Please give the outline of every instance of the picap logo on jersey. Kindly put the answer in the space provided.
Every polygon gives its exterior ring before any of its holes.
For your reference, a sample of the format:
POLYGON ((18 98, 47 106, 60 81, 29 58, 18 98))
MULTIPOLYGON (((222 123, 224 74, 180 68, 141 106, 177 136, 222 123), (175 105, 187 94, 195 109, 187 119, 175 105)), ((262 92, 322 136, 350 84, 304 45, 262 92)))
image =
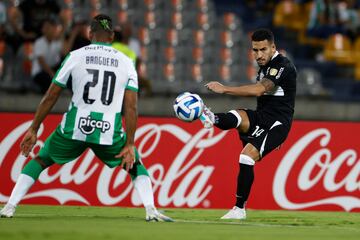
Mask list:
POLYGON ((90 116, 86 117, 81 117, 79 120, 79 128, 83 134, 89 135, 92 134, 95 130, 96 129, 100 129, 102 133, 104 133, 108 130, 110 129, 111 125, 108 121, 105 121, 93 119, 92 120, 90 116))

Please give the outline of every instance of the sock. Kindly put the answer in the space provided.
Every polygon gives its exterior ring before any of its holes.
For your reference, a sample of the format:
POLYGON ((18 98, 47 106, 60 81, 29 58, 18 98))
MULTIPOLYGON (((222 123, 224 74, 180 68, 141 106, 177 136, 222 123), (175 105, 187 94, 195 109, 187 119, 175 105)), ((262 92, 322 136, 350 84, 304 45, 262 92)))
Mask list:
POLYGON ((37 180, 40 174, 43 170, 43 168, 36 160, 32 159, 29 163, 26 164, 21 173, 24 174, 25 174, 33 178, 35 182, 37 180))
POLYGON ((150 207, 154 207, 154 199, 152 187, 150 178, 148 176, 144 175, 138 175, 133 182, 134 186, 142 201, 145 208, 150 207))
MULTIPOLYGON (((12 192, 8 202, 9 203, 14 206, 17 206, 18 204, 38 178, 40 174, 44 169, 43 168, 38 161, 37 161, 33 159, 28 163, 26 164, 19 177, 12 192)), ((51 165, 50 162, 49 165, 51 165)))
POLYGON ((25 174, 20 174, 20 176, 19 177, 8 201, 8 203, 16 207, 21 200, 26 194, 30 188, 35 182, 35 180, 31 177, 25 174))
POLYGON ((135 162, 134 166, 133 167, 129 172, 131 179, 134 181, 137 177, 142 175, 149 176, 149 175, 144 165, 143 165, 139 162, 135 162))
POLYGON ((215 116, 215 121, 214 125, 219 128, 223 130, 229 130, 227 129, 237 128, 241 123, 241 118, 237 111, 233 110, 232 110, 227 113, 216 113, 215 116))
POLYGON ((255 161, 248 156, 241 154, 240 157, 239 165, 240 167, 240 171, 238 175, 237 184, 236 204, 235 205, 240 208, 244 208, 247 200, 249 196, 254 179, 254 167, 255 161))
POLYGON ((137 149, 135 149, 135 157, 136 159, 132 169, 129 170, 129 173, 132 181, 134 181, 138 176, 142 175, 149 176, 149 175, 146 168, 145 167, 142 163, 141 158, 139 154, 137 149))

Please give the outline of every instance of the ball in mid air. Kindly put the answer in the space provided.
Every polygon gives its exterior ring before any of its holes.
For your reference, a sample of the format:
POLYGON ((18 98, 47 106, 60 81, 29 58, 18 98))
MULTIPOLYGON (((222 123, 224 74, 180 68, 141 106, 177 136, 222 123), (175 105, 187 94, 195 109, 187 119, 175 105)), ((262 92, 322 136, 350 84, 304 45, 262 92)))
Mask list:
POLYGON ((179 119, 187 122, 191 122, 197 119, 201 116, 203 110, 203 106, 204 106, 203 102, 199 95, 188 92, 184 92, 177 96, 174 102, 173 106, 175 113, 175 114, 179 119))

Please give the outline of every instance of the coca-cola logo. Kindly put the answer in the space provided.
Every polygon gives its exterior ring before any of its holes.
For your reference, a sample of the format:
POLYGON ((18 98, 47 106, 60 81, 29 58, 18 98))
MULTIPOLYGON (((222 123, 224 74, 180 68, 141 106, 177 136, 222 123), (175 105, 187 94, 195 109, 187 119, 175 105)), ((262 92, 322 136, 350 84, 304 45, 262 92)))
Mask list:
POLYGON ((300 138, 283 157, 276 171, 273 184, 273 195, 277 204, 286 209, 303 209, 311 207, 331 204, 341 206, 345 211, 350 211, 355 208, 360 208, 360 200, 359 196, 360 186, 360 161, 357 152, 353 149, 346 149, 337 156, 333 155, 331 149, 327 148, 331 138, 331 132, 325 128, 320 128, 312 131, 300 138), (288 179, 291 174, 297 174, 293 171, 293 167, 298 160, 305 162, 298 174, 297 182, 297 187, 302 191, 309 191, 320 184, 327 192, 331 193, 342 189, 348 194, 343 194, 336 196, 327 197, 305 202, 292 202, 286 191, 286 186, 289 182, 288 179), (302 159, 302 153, 305 152, 309 145, 319 142, 319 149, 315 152, 306 160, 302 159), (338 174, 340 169, 345 165, 350 169, 346 175, 342 175, 338 174), (341 175, 342 179, 335 179, 341 175), (315 176, 310 175, 315 172, 315 176))
MULTIPOLYGON (((255 209, 286 209, 333 210, 360 211, 360 176, 359 149, 357 143, 348 138, 348 131, 357 136, 360 131, 360 124, 321 122, 321 129, 318 122, 295 121, 288 138, 282 148, 269 154, 256 168, 256 176, 248 206, 255 209)), ((139 127, 136 133, 136 144, 143 161, 152 179, 156 205, 165 207, 198 207, 227 208, 233 205, 238 169, 238 157, 242 149, 236 131, 221 131, 217 129, 203 130, 200 123, 184 123, 174 118, 144 118, 139 118, 139 127)), ((95 157, 93 151, 86 151, 80 159, 61 166, 55 165, 44 171, 37 182, 26 196, 23 203, 44 204, 108 205, 137 206, 142 205, 127 174, 119 168, 109 169, 95 157)), ((23 167, 28 160, 20 154, 19 143, 30 124, 31 115, 0 113, 0 125, 5 126, 0 133, 0 202, 6 202, 23 167)), ((39 140, 29 158, 33 158, 43 144, 45 139, 57 125, 61 118, 61 115, 49 115, 39 130, 39 140)))
MULTIPOLYGON (((151 156, 162 140, 162 134, 170 134, 174 141, 182 142, 182 147, 176 154, 167 169, 161 162, 146 167, 153 181, 153 189, 158 192, 157 203, 161 206, 167 206, 171 204, 177 207, 183 206, 192 207, 199 205, 209 194, 213 188, 209 181, 214 170, 214 166, 199 163, 199 158, 206 149, 212 147, 224 138, 227 132, 216 134, 214 130, 200 129, 196 134, 191 134, 180 127, 173 124, 149 124, 141 125, 135 135, 140 155, 144 158, 151 156)), ((95 157, 93 151, 87 151, 81 160, 80 164, 74 161, 64 165, 54 172, 49 169, 44 170, 39 179, 39 183, 50 186, 42 191, 31 191, 26 195, 25 199, 44 197, 52 198, 62 204, 72 201, 91 205, 91 200, 75 187, 69 188, 64 186, 71 184, 78 186, 85 184, 88 180, 97 176, 95 189, 98 200, 103 205, 116 205, 131 194, 131 204, 137 206, 142 205, 130 182, 126 180, 127 173, 115 168, 111 169, 93 160, 95 157), (120 187, 124 190, 114 195, 111 190, 120 187), (59 187, 50 187, 57 182, 59 187)), ((9 151, 19 147, 14 145, 16 144, 32 122, 28 121, 18 126, 4 137, 0 145, 0 171, 6 161, 12 162, 10 169, 10 178, 13 185, 26 162, 26 158, 21 155, 19 151, 14 160, 8 156, 9 151)), ((0 202, 6 202, 10 194, 4 194, 0 189, 0 202)), ((38 140, 36 148, 43 146, 43 141, 38 140)), ((39 131, 40 138, 44 131, 44 124, 39 131)), ((34 157, 33 151, 29 157, 34 157)))

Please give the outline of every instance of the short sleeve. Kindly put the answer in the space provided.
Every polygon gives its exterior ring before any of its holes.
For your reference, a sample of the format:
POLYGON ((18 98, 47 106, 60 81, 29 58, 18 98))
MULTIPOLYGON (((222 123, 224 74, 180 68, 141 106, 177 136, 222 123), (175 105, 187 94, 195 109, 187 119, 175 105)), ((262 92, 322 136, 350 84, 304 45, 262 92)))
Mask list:
POLYGON ((137 92, 138 92, 138 78, 136 70, 134 66, 131 61, 129 61, 128 68, 128 80, 127 84, 126 89, 131 90, 137 92))
POLYGON ((52 80, 52 82, 59 86, 63 88, 66 88, 68 80, 72 70, 74 67, 76 63, 76 61, 74 61, 73 56, 69 53, 65 58, 61 64, 54 77, 52 80))
POLYGON ((279 84, 284 77, 286 69, 285 70, 285 66, 281 66, 281 65, 276 66, 272 65, 273 66, 269 66, 265 75, 264 78, 268 79, 274 82, 275 85, 279 85, 279 84))

